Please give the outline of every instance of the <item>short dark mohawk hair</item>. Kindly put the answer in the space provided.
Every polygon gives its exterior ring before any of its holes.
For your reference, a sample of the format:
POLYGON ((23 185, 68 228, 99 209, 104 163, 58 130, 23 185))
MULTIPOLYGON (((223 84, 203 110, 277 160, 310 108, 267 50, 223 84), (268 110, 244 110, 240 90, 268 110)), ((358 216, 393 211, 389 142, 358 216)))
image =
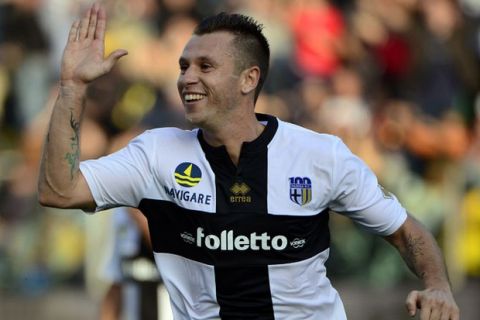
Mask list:
POLYGON ((208 34, 220 31, 224 31, 229 32, 235 35, 234 45, 237 47, 237 56, 240 62, 237 67, 242 70, 255 65, 260 68, 260 76, 259 83, 255 91, 255 101, 256 101, 265 81, 269 68, 270 50, 268 42, 262 32, 263 26, 256 21, 251 17, 239 14, 230 14, 223 12, 216 15, 206 18, 198 24, 193 33, 196 35, 201 35, 208 34))

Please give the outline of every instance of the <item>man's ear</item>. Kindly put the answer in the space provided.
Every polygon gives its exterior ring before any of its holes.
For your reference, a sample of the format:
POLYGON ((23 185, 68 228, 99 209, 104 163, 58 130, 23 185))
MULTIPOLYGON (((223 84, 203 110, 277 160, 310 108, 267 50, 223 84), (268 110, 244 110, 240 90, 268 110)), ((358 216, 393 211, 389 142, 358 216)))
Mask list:
POLYGON ((260 78, 260 70, 258 66, 252 66, 252 67, 245 69, 241 74, 241 92, 246 95, 255 90, 259 82, 260 78))

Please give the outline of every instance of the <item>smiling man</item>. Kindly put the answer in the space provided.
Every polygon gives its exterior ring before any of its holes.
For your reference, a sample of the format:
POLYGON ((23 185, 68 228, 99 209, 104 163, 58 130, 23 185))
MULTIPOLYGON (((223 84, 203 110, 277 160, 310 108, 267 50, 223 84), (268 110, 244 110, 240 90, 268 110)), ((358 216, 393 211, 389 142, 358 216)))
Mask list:
POLYGON ((63 56, 59 95, 54 108, 44 150, 39 183, 39 199, 42 205, 100 211, 109 207, 129 206, 138 208, 147 216, 156 263, 170 296, 175 319, 347 319, 340 297, 327 278, 325 264, 329 254, 329 213, 333 211, 346 215, 367 230, 383 237, 396 247, 413 272, 419 276, 425 288, 410 293, 406 301, 408 312, 413 316, 419 308, 420 319, 459 319, 459 312, 452 295, 441 253, 431 235, 407 213, 394 196, 383 191, 372 171, 336 137, 310 131, 267 115, 255 114, 254 106, 268 71, 269 47, 259 25, 249 17, 235 14, 220 14, 206 19, 198 25, 179 59, 178 90, 184 106, 186 118, 198 129, 188 131, 172 128, 154 129, 141 134, 123 149, 106 157, 80 163, 79 132, 83 114, 86 89, 89 83, 109 71, 119 58, 127 54, 125 50, 117 50, 104 59, 105 11, 96 4, 81 19, 73 24, 63 56))

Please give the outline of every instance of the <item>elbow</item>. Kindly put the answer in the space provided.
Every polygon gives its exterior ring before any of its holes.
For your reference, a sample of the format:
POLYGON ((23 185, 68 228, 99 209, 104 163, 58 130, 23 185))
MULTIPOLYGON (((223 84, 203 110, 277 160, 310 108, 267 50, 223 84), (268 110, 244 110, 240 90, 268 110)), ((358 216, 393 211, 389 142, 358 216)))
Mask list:
POLYGON ((37 198, 40 205, 46 207, 56 207, 55 204, 55 202, 43 192, 40 192, 39 190, 37 198))
POLYGON ((62 188, 55 187, 47 181, 41 179, 38 184, 37 195, 37 199, 40 205, 47 207, 50 207, 62 209, 81 209, 85 211, 92 211, 97 207, 85 183, 84 188, 79 190, 78 186, 74 184, 67 185, 62 188))
POLYGON ((38 192, 38 196, 37 198, 40 205, 45 207, 62 208, 62 205, 60 201, 51 196, 44 192, 38 192))
POLYGON ((56 208, 65 209, 69 208, 68 202, 68 198, 63 196, 57 195, 51 190, 43 186, 39 185, 38 190, 37 198, 40 205, 46 207, 51 207, 56 208))
POLYGON ((71 209, 72 207, 68 201, 64 199, 52 197, 40 194, 38 196, 38 201, 41 206, 62 209, 71 209))

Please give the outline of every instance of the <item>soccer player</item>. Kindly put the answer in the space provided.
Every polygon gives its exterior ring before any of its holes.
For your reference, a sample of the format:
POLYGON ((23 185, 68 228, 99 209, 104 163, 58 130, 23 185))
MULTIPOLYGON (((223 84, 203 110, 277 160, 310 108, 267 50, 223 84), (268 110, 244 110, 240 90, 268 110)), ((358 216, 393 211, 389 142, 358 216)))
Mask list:
POLYGON ((126 50, 117 50, 104 58, 105 10, 96 3, 71 28, 62 61, 59 95, 54 108, 44 150, 39 183, 39 201, 47 206, 96 210, 119 206, 137 207, 147 216, 156 263, 170 296, 175 319, 347 319, 342 302, 326 276, 325 262, 329 254, 328 212, 335 211, 347 216, 367 230, 383 237, 395 247, 412 270, 422 281, 424 289, 411 291, 406 300, 408 313, 413 316, 418 312, 422 320, 444 319, 459 320, 459 311, 451 292, 442 255, 433 238, 399 203, 395 197, 381 188, 371 170, 336 137, 313 132, 267 115, 255 114, 254 106, 268 71, 269 47, 259 25, 248 16, 221 14, 206 19, 198 25, 179 59, 178 89, 188 121, 197 128, 190 131, 168 128, 150 130, 133 139, 127 147, 109 156, 80 163, 79 137, 86 90, 89 83, 110 70, 118 59, 127 54, 126 50))

